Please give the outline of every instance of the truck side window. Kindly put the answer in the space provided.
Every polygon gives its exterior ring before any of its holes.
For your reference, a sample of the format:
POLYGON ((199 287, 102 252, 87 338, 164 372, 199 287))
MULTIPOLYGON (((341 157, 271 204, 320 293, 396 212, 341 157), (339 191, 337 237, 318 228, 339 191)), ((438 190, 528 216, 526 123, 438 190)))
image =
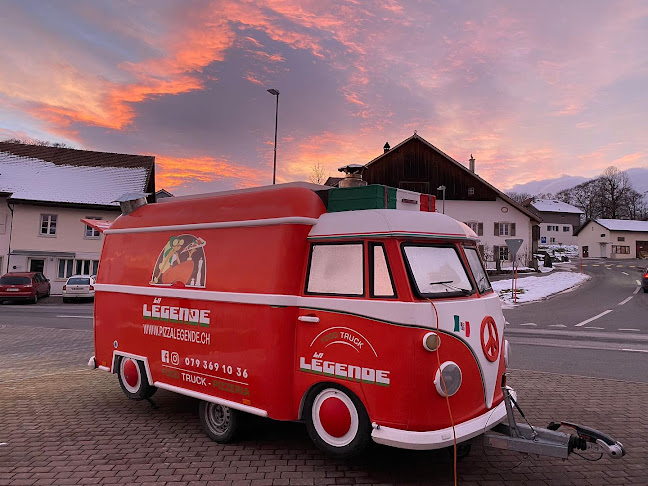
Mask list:
POLYGON ((339 244, 312 244, 306 288, 306 293, 313 294, 344 295, 349 296, 364 296, 363 243, 341 243, 339 244))
POLYGON ((482 294, 491 290, 491 285, 476 248, 472 247, 464 247, 464 251, 476 282, 480 293, 482 294))
POLYGON ((371 297, 396 297, 392 277, 385 253, 383 244, 370 243, 369 248, 371 260, 370 267, 370 292, 371 297))

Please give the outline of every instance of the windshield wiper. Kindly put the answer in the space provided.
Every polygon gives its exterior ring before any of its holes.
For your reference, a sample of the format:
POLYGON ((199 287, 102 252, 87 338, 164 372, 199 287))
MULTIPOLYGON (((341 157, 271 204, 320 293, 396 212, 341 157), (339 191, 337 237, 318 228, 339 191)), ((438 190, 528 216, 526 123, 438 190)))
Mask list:
POLYGON ((453 285, 449 285, 453 282, 453 280, 449 280, 447 281, 443 281, 431 282, 430 285, 443 285, 452 290, 460 292, 465 295, 469 295, 471 293, 471 289, 467 289, 461 288, 453 285))

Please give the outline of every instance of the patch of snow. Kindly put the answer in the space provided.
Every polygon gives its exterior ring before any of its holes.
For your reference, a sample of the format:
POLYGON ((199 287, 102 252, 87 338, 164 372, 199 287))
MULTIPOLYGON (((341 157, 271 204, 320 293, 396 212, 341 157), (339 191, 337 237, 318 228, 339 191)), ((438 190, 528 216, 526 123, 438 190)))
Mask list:
POLYGON ((142 191, 146 184, 147 170, 142 167, 133 168, 89 166, 60 165, 38 159, 17 156, 4 152, 0 152, 0 191, 12 192, 12 198, 39 201, 110 205, 117 205, 113 201, 125 193, 142 191))
POLYGON ((535 199, 531 204, 535 209, 541 212, 554 212, 576 214, 583 214, 584 212, 580 209, 567 203, 558 200, 544 199, 535 199))
MULTIPOLYGON (((554 272, 550 275, 541 277, 530 277, 518 278, 517 283, 517 303, 523 303, 543 300, 548 297, 575 287, 592 278, 585 274, 565 272, 554 272)), ((503 304, 503 308, 511 308, 515 306, 512 293, 512 279, 508 279, 491 283, 494 291, 498 293, 503 304)))

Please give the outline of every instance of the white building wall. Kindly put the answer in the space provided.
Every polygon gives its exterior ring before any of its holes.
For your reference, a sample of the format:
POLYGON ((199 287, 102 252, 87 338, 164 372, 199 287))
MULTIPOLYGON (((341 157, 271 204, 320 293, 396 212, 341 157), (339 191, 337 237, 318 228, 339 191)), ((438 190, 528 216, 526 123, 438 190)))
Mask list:
POLYGON ((574 231, 573 225, 569 224, 548 221, 543 219, 543 221, 540 225, 540 244, 555 245, 578 245, 578 237, 573 235, 574 231), (568 231, 564 231, 566 227, 568 231))
POLYGON ((6 198, 0 196, 0 275, 5 273, 7 268, 7 256, 9 245, 11 226, 11 212, 7 205, 6 198))
POLYGON ((632 259, 637 258, 637 241, 648 241, 648 232, 615 231, 611 231, 596 222, 591 221, 581 230, 577 237, 581 256, 585 257, 585 250, 587 250, 587 256, 591 258, 609 258, 618 260, 625 259, 632 259), (618 247, 627 247, 628 253, 621 253, 622 249, 618 247))
MULTIPOLYGON (((531 258, 532 240, 532 226, 530 218, 513 206, 498 197, 495 201, 465 201, 449 200, 445 201, 445 213, 457 220, 466 223, 474 222, 483 224, 483 233, 480 237, 480 244, 484 246, 486 256, 488 261, 493 261, 494 257, 492 254, 494 246, 506 246, 505 239, 518 238, 525 240, 518 252, 518 263, 527 265, 531 258), (516 229, 515 237, 511 235, 505 236, 495 235, 494 224, 501 222, 515 223, 516 229)), ((443 202, 437 198, 437 211, 442 213, 443 202)))
MULTIPOLYGON (((16 204, 14 208, 14 214, 11 239, 11 255, 8 260, 9 266, 9 271, 29 271, 31 260, 44 260, 43 274, 50 280, 52 287, 51 294, 60 294, 67 277, 60 278, 58 273, 60 260, 99 260, 101 250, 103 242, 103 235, 96 237, 88 237, 85 232, 86 226, 79 219, 91 217, 113 221, 119 215, 119 211, 114 211, 26 205, 16 204), (55 214, 57 218, 56 235, 40 235, 42 214, 55 214)), ((73 261, 71 265, 74 270, 77 264, 73 261)), ((8 268, 5 262, 3 272, 8 268)))

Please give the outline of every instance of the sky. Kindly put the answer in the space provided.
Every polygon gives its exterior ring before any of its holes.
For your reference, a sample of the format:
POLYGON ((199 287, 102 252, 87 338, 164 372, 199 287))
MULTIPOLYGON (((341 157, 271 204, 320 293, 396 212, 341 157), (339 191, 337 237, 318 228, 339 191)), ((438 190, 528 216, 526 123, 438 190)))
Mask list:
POLYGON ((273 0, 247 1, 132 0, 3 2, 0 17, 0 141, 10 138, 46 140, 91 150, 156 156, 156 186, 180 195, 270 184, 272 180, 276 98, 265 90, 279 89, 277 160, 277 183, 308 179, 317 163, 327 176, 339 176, 338 168, 349 163, 366 163, 380 154, 386 141, 393 146, 416 133, 466 166, 473 153, 478 174, 500 189, 564 174, 595 177, 611 164, 623 169, 648 166, 648 1, 549 0, 541 2, 519 1, 273 0))

